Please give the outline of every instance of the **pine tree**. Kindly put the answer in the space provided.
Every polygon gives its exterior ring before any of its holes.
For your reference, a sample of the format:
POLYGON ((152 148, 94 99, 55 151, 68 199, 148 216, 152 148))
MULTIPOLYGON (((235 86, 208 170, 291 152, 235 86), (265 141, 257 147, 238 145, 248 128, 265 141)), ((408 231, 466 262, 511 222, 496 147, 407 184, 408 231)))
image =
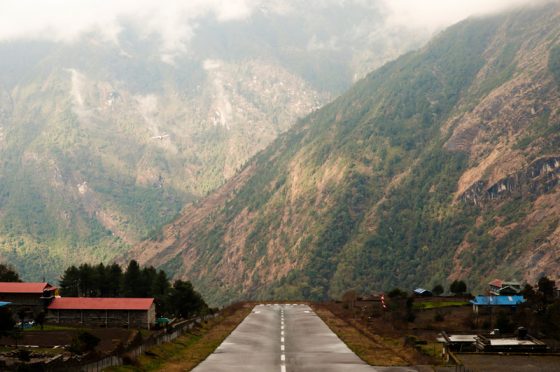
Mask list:
POLYGON ((140 297, 139 292, 141 291, 142 281, 141 272, 140 267, 137 261, 131 260, 123 277, 122 293, 124 297, 140 297))

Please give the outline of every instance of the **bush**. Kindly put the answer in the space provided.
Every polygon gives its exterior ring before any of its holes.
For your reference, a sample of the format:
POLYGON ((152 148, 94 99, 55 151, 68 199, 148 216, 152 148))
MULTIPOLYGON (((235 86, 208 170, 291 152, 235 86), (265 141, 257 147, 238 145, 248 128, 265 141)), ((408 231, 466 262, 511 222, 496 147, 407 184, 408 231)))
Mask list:
POLYGON ((18 359, 23 362, 29 362, 31 359, 31 351, 30 351, 26 349, 19 349, 16 353, 18 359))
POLYGON ((439 295, 443 294, 444 290, 443 286, 440 284, 438 284, 433 287, 432 292, 435 296, 441 296, 439 295))
POLYGON ((68 350, 75 353, 82 354, 91 351, 93 351, 100 341, 98 337, 86 331, 81 331, 83 332, 79 332, 77 336, 73 338, 68 350))
POLYGON ((450 286, 450 292, 454 293, 456 295, 460 295, 464 294, 467 290, 467 287, 465 282, 461 280, 454 280, 450 286))

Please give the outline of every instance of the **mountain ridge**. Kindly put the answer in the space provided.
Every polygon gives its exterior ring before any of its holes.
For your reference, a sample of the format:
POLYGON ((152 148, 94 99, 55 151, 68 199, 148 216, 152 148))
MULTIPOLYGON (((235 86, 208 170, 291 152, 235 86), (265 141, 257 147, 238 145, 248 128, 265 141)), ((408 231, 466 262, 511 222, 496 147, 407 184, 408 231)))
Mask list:
POLYGON ((240 298, 322 298, 339 295, 350 288, 362 291, 388 289, 392 286, 427 286, 457 278, 466 279, 471 288, 480 288, 491 275, 531 280, 544 273, 553 277, 558 254, 553 242, 560 237, 556 163, 554 159, 558 141, 558 85, 554 50, 558 47, 560 9, 557 3, 542 7, 517 10, 504 15, 468 19, 441 33, 420 51, 407 54, 368 75, 343 96, 305 118, 252 159, 249 165, 213 196, 212 212, 193 204, 185 209, 175 224, 165 227, 161 241, 144 242, 128 253, 132 256, 141 251, 145 263, 159 265, 180 278, 189 278, 217 304, 240 298), (486 192, 513 174, 527 174, 527 167, 545 161, 538 171, 550 185, 523 189, 500 200, 489 197, 485 203, 467 203, 464 194, 472 186, 486 192), (197 219, 201 219, 182 230, 181 225, 197 219))

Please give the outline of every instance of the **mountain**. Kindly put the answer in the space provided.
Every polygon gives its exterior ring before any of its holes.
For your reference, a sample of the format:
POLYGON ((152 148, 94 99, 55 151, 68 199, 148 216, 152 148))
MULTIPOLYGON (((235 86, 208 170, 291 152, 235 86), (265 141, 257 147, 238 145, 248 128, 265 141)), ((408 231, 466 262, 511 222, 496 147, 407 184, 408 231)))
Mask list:
POLYGON ((354 289, 365 291, 430 286, 461 278, 471 289, 478 290, 495 277, 534 281, 542 273, 558 280, 560 220, 560 152, 560 7, 557 3, 537 8, 531 7, 489 17, 468 19, 442 32, 421 50, 407 54, 368 75, 337 100, 307 116, 253 158, 231 180, 207 198, 186 207, 176 221, 164 228, 160 236, 139 244, 126 255, 160 267, 180 278, 188 278, 216 304, 240 298, 299 298, 320 299, 354 289))
POLYGON ((56 42, 21 39, 0 42, 0 260, 13 264, 26 280, 56 279, 67 265, 85 262, 109 261, 143 239, 158 236, 160 227, 174 219, 186 203, 201 198, 223 184, 250 158, 293 125, 297 119, 317 109, 349 87, 355 78, 421 43, 426 36, 407 30, 395 30, 387 38, 379 31, 385 27, 383 13, 373 5, 327 1, 311 5, 298 0, 284 2, 281 10, 263 4, 248 18, 237 20, 219 20, 208 14, 195 19, 191 38, 177 51, 162 50, 167 40, 128 19, 124 18, 116 40, 108 40, 95 29, 72 40, 56 42))

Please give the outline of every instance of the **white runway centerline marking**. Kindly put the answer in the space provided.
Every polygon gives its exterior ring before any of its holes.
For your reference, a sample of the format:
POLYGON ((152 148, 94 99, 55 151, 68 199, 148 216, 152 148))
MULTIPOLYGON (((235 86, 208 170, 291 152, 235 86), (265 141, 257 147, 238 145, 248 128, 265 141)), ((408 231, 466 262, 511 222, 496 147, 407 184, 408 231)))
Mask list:
POLYGON ((285 333, 284 329, 285 327, 284 310, 282 307, 280 312, 281 318, 281 337, 280 339, 281 343, 280 347, 281 349, 281 353, 280 357, 281 361, 280 370, 282 372, 286 372, 286 368, 285 341, 285 333))

